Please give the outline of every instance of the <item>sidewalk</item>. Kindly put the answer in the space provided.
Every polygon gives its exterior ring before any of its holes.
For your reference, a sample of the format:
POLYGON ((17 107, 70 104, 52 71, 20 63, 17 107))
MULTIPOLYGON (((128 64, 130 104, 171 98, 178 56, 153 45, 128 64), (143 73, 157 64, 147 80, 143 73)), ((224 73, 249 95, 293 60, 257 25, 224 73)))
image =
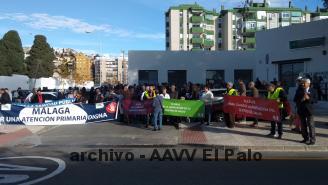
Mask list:
POLYGON ((297 133, 291 131, 288 125, 284 125, 284 132, 283 137, 281 140, 265 136, 269 133, 270 127, 269 123, 260 122, 258 128, 253 128, 248 125, 242 124, 238 124, 236 128, 230 129, 226 127, 223 123, 217 123, 211 126, 201 126, 203 131, 206 136, 207 140, 207 145, 221 146, 227 148, 231 147, 236 148, 240 150, 246 150, 248 149, 266 151, 328 151, 328 125, 325 123, 316 123, 317 142, 315 146, 308 146, 299 142, 303 139, 301 135, 297 133))
POLYGON ((178 130, 172 126, 164 126, 161 131, 152 131, 152 128, 146 128, 142 125, 134 124, 128 125, 116 122, 84 125, 73 125, 45 127, 35 132, 30 132, 18 138, 12 138, 13 140, 1 145, 7 147, 25 146, 36 147, 90 147, 94 148, 111 147, 169 147, 178 146, 215 147, 222 149, 229 148, 240 150, 246 150, 250 149, 260 151, 328 151, 328 123, 316 123, 317 141, 316 145, 312 146, 308 146, 304 144, 299 143, 302 139, 301 135, 297 133, 291 132, 289 126, 285 124, 283 139, 280 140, 273 138, 266 137, 270 129, 269 123, 260 122, 258 128, 253 128, 244 124, 238 124, 236 128, 232 129, 227 128, 223 123, 214 123, 210 126, 194 123, 194 126, 178 130))

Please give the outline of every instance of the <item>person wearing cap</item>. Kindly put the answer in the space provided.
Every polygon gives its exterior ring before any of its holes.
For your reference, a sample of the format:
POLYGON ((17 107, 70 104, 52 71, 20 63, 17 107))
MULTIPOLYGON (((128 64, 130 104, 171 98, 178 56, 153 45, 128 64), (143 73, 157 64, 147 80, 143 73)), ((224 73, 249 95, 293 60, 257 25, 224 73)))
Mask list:
MULTIPOLYGON (((224 119, 226 123, 227 127, 232 128, 234 128, 235 124, 235 115, 230 113, 224 113, 224 119)), ((227 96, 238 96, 238 94, 237 90, 233 88, 233 84, 232 82, 228 82, 226 85, 227 90, 226 93, 227 96)))
POLYGON ((295 100, 298 105, 298 110, 297 110, 299 117, 300 115, 301 123, 301 130, 303 138, 304 139, 300 142, 310 145, 314 145, 316 141, 315 127, 314 123, 313 114, 313 104, 317 102, 317 96, 316 91, 312 88, 310 87, 311 83, 310 79, 303 79, 302 82, 302 90, 304 91, 299 91, 295 96, 295 100))
POLYGON ((276 85, 272 83, 271 83, 267 85, 267 89, 268 93, 267 99, 272 100, 274 100, 278 102, 278 104, 280 112, 280 117, 281 117, 279 121, 272 121, 271 124, 271 130, 269 134, 267 135, 270 137, 275 137, 276 129, 276 125, 278 128, 278 139, 281 139, 283 134, 282 122, 284 119, 286 114, 284 113, 285 111, 284 106, 284 102, 287 101, 287 96, 283 88, 281 87, 276 87, 276 85))

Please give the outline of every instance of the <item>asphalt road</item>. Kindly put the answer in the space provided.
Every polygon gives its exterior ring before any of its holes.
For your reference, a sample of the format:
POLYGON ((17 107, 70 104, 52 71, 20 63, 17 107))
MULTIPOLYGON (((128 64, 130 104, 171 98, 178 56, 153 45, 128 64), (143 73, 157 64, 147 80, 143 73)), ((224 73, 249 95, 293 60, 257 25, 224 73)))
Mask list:
MULTIPOLYGON (((99 148, 61 147, 39 147, 31 148, 21 147, 0 149, 0 184, 39 184, 56 185, 61 184, 74 185, 95 184, 99 185, 106 184, 114 184, 122 185, 127 184, 150 185, 159 184, 157 185, 177 184, 181 185, 218 184, 248 184, 297 185, 308 184, 323 185, 327 184, 327 178, 328 166, 327 153, 318 152, 304 153, 287 153, 273 152, 261 153, 262 157, 260 161, 255 161, 253 157, 250 162, 246 151, 246 161, 237 161, 237 150, 226 162, 225 158, 225 152, 231 153, 231 151, 216 150, 208 150, 204 151, 204 148, 196 148, 180 146, 173 148, 162 148, 158 149, 150 148, 102 148, 100 152, 99 148), (204 152, 207 154, 206 159, 213 161, 204 161, 204 152), (179 161, 179 156, 183 151, 183 157, 179 161), (18 156, 31 156, 29 157, 12 158, 18 156), (102 152, 102 158, 98 155, 102 152)), ((254 151, 250 156, 254 156, 254 151)), ((241 156, 245 155, 240 153, 241 156)))

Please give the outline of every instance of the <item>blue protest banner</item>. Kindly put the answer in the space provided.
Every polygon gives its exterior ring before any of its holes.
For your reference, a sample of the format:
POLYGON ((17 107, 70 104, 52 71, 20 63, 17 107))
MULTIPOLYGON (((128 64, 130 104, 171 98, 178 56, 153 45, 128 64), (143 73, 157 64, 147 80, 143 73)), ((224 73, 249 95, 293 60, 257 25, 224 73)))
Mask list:
POLYGON ((62 125, 81 124, 85 124, 95 122, 100 122, 109 121, 117 119, 118 102, 113 101, 111 102, 107 102, 96 104, 65 104, 53 106, 31 107, 28 106, 26 107, 14 105, 9 106, 5 109, 0 111, 0 124, 9 124, 32 125, 62 125))
POLYGON ((43 107, 52 106, 61 105, 73 103, 75 100, 75 98, 66 98, 68 99, 59 100, 46 103, 41 104, 35 103, 13 103, 12 105, 24 107, 43 107))

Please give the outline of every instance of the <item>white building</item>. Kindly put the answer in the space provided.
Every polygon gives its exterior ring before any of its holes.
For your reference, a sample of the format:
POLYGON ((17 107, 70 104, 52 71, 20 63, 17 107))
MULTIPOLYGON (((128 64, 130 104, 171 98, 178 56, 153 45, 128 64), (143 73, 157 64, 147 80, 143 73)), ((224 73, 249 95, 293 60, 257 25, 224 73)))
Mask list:
POLYGON ((219 15, 215 10, 211 11, 205 9, 201 6, 197 4, 182 4, 182 5, 170 7, 170 9, 166 12, 165 16, 166 20, 166 50, 177 51, 181 50, 184 51, 212 50, 216 50, 217 46, 217 32, 216 27, 217 19, 219 15))
POLYGON ((99 85, 106 84, 114 84, 121 83, 126 84, 127 82, 127 69, 128 65, 127 64, 128 60, 127 58, 122 56, 118 57, 114 57, 106 55, 104 56, 96 57, 95 62, 94 60, 95 74, 95 84, 99 85))
POLYGON ((207 51, 190 52, 182 51, 129 51, 129 84, 146 83, 152 83, 159 84, 165 82, 180 84, 190 81, 194 83, 218 82, 222 79, 225 81, 235 81, 239 78, 249 81, 258 78, 262 80, 270 81, 275 78, 279 80, 284 81, 290 86, 295 86, 295 80, 298 75, 303 75, 308 74, 313 76, 316 74, 322 77, 324 81, 328 82, 328 57, 327 53, 328 47, 328 19, 322 20, 262 31, 256 33, 256 41, 257 49, 253 51, 215 51, 211 52, 207 51))

